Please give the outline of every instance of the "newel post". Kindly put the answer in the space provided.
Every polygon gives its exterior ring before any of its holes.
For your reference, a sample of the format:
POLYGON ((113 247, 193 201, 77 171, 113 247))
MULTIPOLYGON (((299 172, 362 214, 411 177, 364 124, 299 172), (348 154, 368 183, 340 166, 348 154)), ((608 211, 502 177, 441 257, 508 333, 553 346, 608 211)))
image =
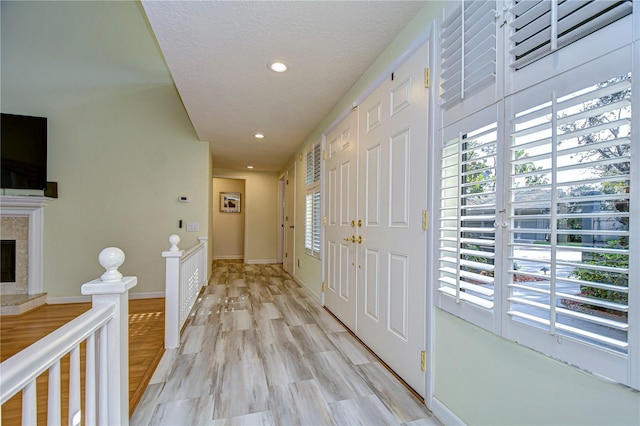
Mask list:
POLYGON ((180 336, 179 323, 179 305, 180 301, 179 294, 180 264, 180 259, 184 252, 176 246, 180 241, 180 237, 174 234, 169 237, 169 241, 171 245, 168 251, 163 251, 162 255, 166 260, 165 302, 165 349, 170 349, 179 347, 180 336))
MULTIPOLYGON (((128 358, 129 354, 128 311, 128 291, 137 284, 137 277, 123 277, 118 268, 124 263, 125 255, 123 251, 116 247, 108 247, 101 251, 98 257, 99 262, 106 270, 100 278, 84 284, 81 288, 82 295, 91 295, 93 307, 108 305, 115 305, 115 315, 106 325, 107 337, 108 395, 98 395, 101 400, 108 399, 107 424, 129 425, 129 403, 128 358)), ((100 413, 101 418, 106 413, 100 413)))

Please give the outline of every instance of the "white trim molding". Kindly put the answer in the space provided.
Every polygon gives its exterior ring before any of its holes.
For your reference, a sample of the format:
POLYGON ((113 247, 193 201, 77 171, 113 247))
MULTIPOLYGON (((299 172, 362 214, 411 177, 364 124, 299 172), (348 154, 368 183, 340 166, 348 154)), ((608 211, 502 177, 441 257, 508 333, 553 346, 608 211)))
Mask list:
POLYGON ((309 296, 321 306, 324 306, 323 300, 321 295, 316 294, 308 285, 299 278, 296 276, 292 276, 295 282, 296 282, 307 292, 309 296))
POLYGON ((38 196, 0 196, 0 217, 28 217, 29 221, 28 248, 28 294, 38 294, 43 292, 43 254, 44 250, 43 243, 43 208, 50 203, 54 199, 48 197, 38 196))
MULTIPOLYGON (((91 296, 72 296, 70 297, 57 297, 47 298, 46 301, 47 304, 61 304, 80 303, 84 303, 91 302, 91 296)), ((128 297, 130 301, 131 300, 147 299, 160 298, 165 298, 165 292, 144 292, 142 293, 129 293, 128 297)))
POLYGON ((436 418, 446 425, 465 425, 464 421, 457 416, 444 404, 438 399, 435 396, 432 401, 432 411, 436 418))
POLYGON ((278 263, 276 259, 254 259, 250 260, 245 260, 245 262, 243 263, 250 264, 274 264, 278 263))

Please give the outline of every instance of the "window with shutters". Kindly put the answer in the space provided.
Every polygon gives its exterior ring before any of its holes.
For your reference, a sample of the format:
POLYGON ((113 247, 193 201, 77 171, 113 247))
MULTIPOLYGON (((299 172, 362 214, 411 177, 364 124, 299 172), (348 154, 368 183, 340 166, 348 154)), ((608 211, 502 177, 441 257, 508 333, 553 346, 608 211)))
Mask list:
POLYGON ((597 0, 587 1, 565 0, 544 0, 540 1, 524 0, 516 0, 510 9, 512 33, 510 39, 513 43, 513 47, 510 51, 512 68, 519 69, 539 59, 616 21, 632 13, 632 0, 616 1, 605 1, 597 0))
POLYGON ((449 135, 445 129, 446 138, 441 149, 441 157, 439 249, 439 283, 440 305, 493 331, 493 320, 496 262, 496 208, 499 196, 497 189, 502 185, 497 180, 498 131, 495 107, 471 117, 453 126, 458 133, 449 135))
POLYGON ((439 30, 440 44, 440 107, 445 110, 445 121, 451 121, 458 117, 461 109, 469 111, 470 106, 465 104, 472 103, 471 108, 478 109, 487 106, 496 101, 497 49, 497 28, 496 21, 497 1, 465 1, 455 2, 447 9, 439 30))
MULTIPOLYGON (((634 196, 640 189, 638 129, 634 130, 633 55, 631 36, 622 41, 610 34, 629 35, 631 1, 532 1, 511 2, 502 50, 508 58, 495 81, 503 81, 506 90, 492 105, 478 108, 465 96, 459 98, 465 112, 451 119, 443 102, 438 162, 440 171, 438 249, 436 306, 503 337, 613 381, 640 389, 640 265, 632 260, 640 258, 640 230, 634 196), (530 71, 538 72, 546 60, 563 66, 531 79, 530 71), (610 43, 614 48, 594 56, 589 47, 610 43), (528 72, 525 82, 516 81, 528 72)), ((442 24, 442 34, 454 33, 442 24)))
POLYGON ((305 219, 305 249, 308 254, 316 257, 320 257, 320 233, 321 229, 320 190, 321 166, 321 147, 320 142, 312 145, 306 154, 306 172, 305 219))
POLYGON ((631 139, 631 74, 627 73, 567 91, 563 89, 549 92, 545 103, 526 91, 515 99, 510 121, 511 141, 509 159, 509 267, 506 272, 508 292, 509 337, 537 349, 541 339, 556 336, 572 343, 557 345, 550 354, 624 383, 628 381, 629 369, 610 367, 604 359, 613 354, 627 360, 629 348, 629 292, 640 290, 630 288, 630 230, 635 226, 630 215, 630 194, 635 187, 631 177, 637 162, 631 139), (574 359, 577 346, 581 353, 574 359))
POLYGON ((508 11, 504 13, 505 45, 501 50, 505 51, 506 70, 505 77, 505 96, 514 93, 593 60, 628 45, 634 36, 633 25, 633 2, 629 0, 517 0, 505 4, 508 11))

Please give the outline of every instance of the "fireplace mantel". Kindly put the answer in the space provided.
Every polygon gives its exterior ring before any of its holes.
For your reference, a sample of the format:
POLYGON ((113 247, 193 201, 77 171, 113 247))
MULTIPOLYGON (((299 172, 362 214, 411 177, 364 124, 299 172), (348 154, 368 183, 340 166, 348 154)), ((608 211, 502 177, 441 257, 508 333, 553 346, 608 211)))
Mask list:
POLYGON ((5 217, 28 217, 29 221, 28 252, 28 294, 37 294, 43 292, 43 208, 50 203, 54 199, 48 197, 38 196, 14 196, 0 195, 0 216, 5 217))

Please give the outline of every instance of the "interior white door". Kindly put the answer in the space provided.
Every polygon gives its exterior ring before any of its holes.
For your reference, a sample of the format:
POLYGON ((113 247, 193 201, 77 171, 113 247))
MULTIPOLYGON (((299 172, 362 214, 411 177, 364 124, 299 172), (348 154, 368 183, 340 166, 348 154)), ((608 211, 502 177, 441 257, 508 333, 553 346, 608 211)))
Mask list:
POLYGON ((284 245, 283 268, 288 273, 293 275, 294 257, 294 209, 295 167, 295 161, 287 171, 285 176, 284 217, 284 245))
POLYGON ((357 223, 357 146, 358 114, 354 110, 325 138, 325 149, 327 153, 325 164, 325 227, 325 306, 349 328, 356 333, 356 244, 355 240, 357 223))
POLYGON ((428 63, 428 45, 425 44, 392 73, 389 79, 360 105, 359 148, 359 193, 358 214, 364 222, 362 228, 358 228, 362 241, 358 246, 357 336, 362 340, 420 395, 425 396, 425 373, 421 368, 421 356, 426 347, 426 233, 422 225, 422 213, 427 204, 427 143, 428 93, 424 81, 424 71, 428 63))

